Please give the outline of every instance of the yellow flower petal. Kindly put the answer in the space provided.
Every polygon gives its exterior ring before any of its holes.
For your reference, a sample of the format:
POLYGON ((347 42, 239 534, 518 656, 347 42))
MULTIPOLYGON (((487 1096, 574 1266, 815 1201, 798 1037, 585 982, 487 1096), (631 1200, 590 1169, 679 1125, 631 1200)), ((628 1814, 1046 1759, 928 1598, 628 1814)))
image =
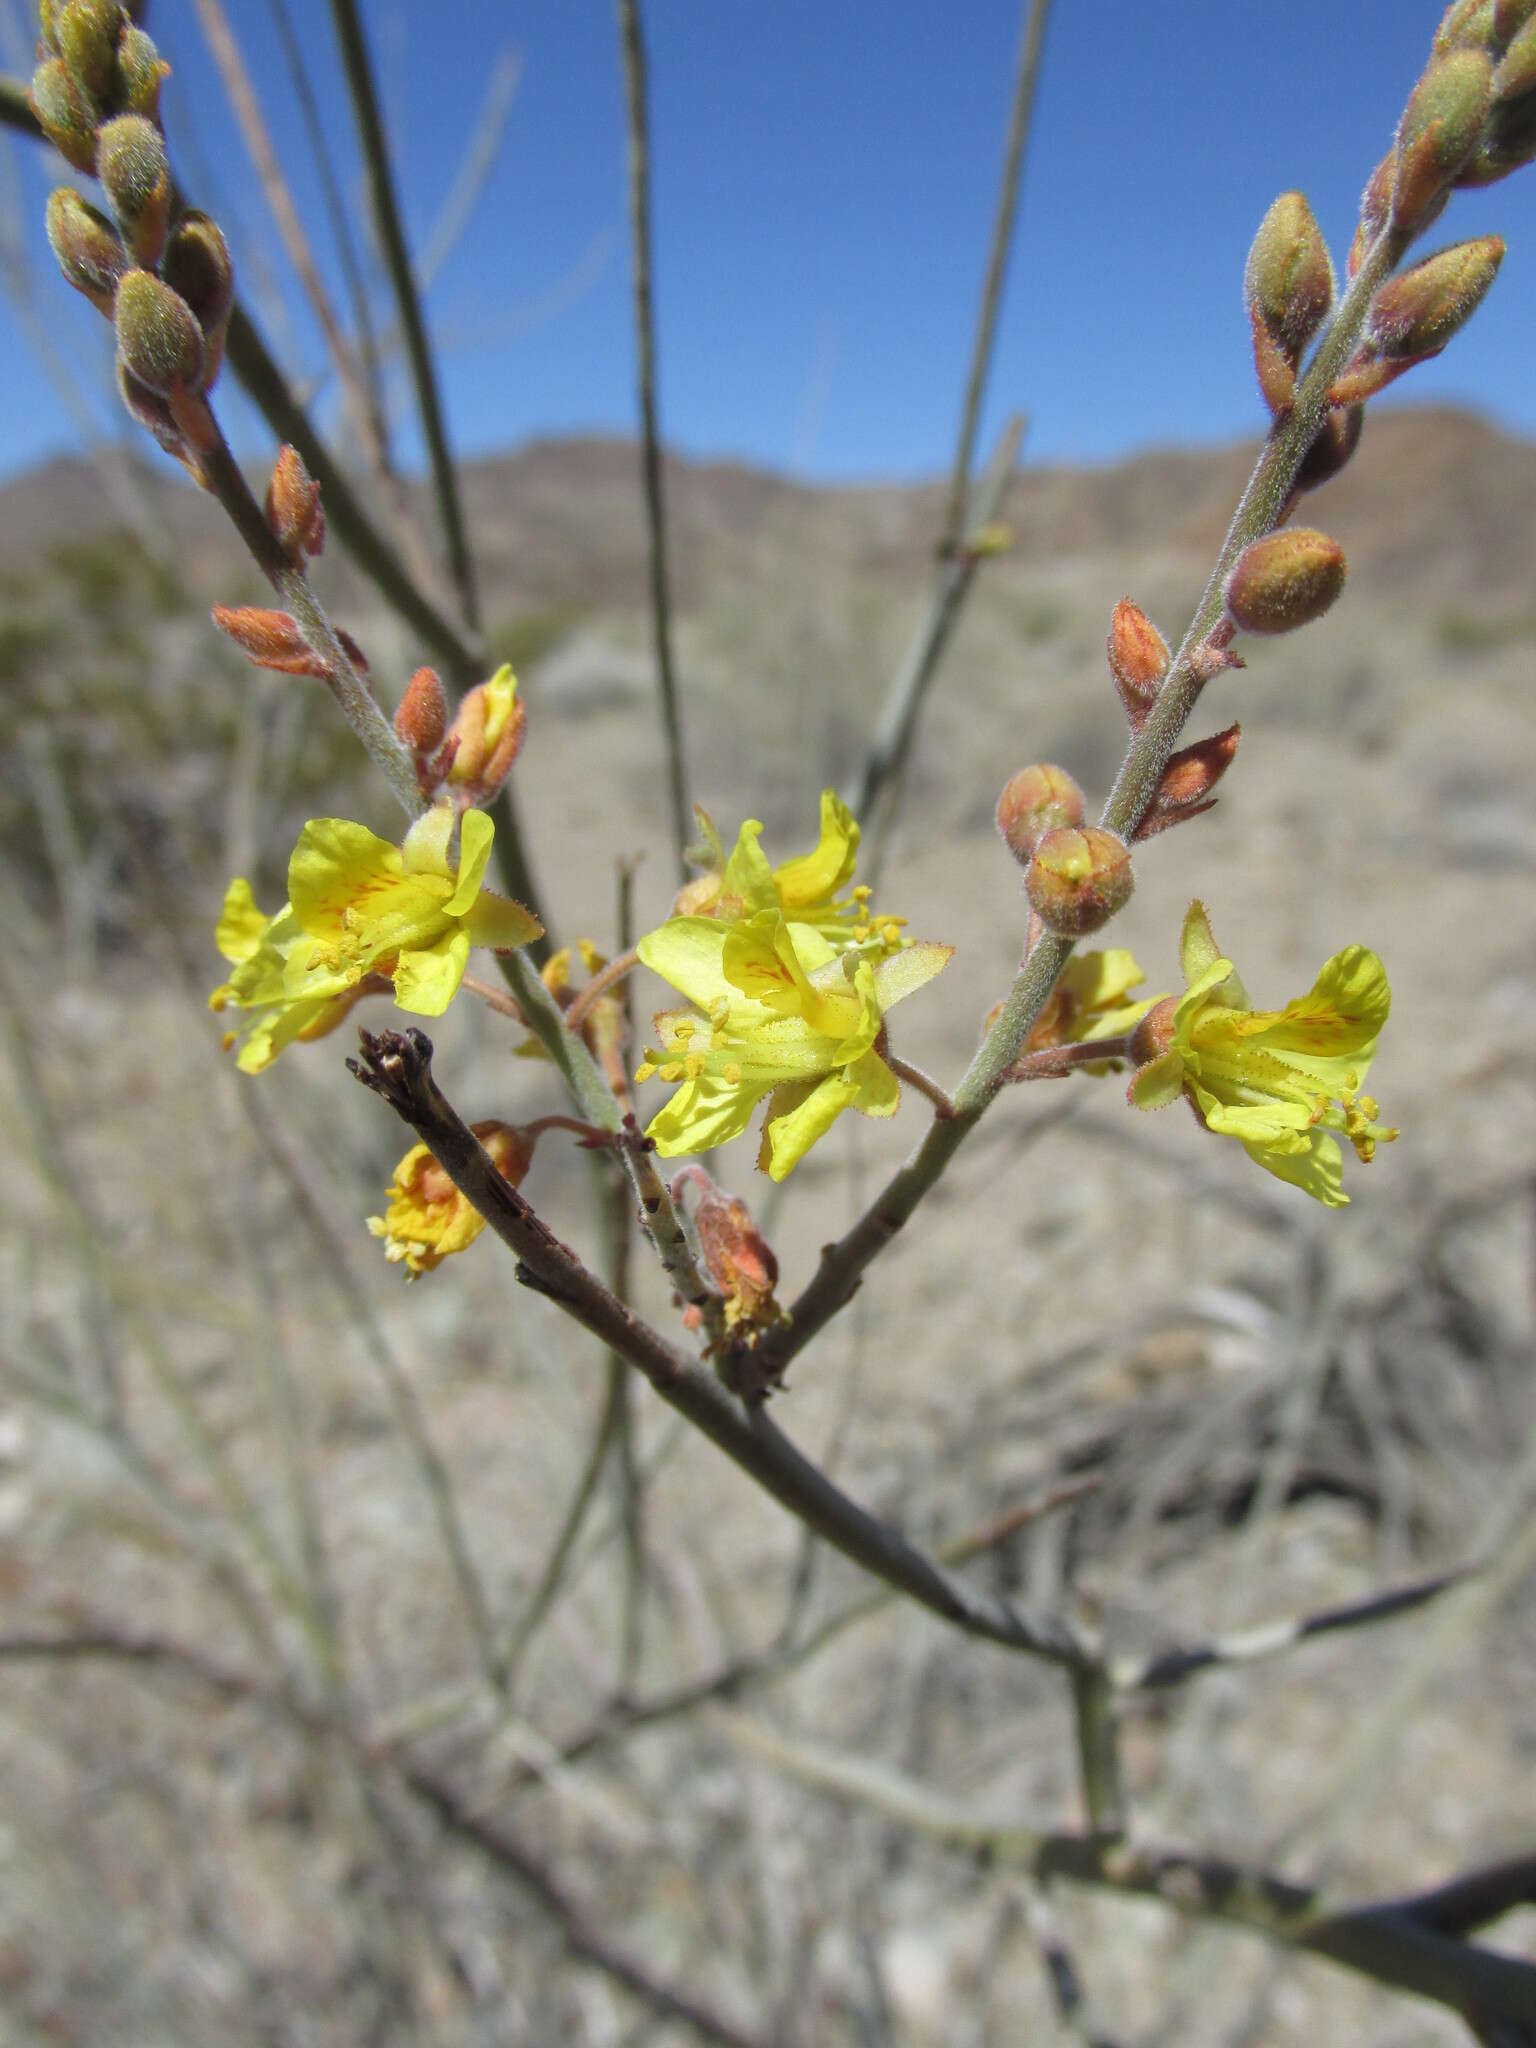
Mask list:
POLYGON ((464 812, 460 826, 460 856, 456 888, 444 907, 447 916, 462 917, 474 903, 481 889, 494 837, 494 823, 485 812, 470 808, 464 812))
POLYGON ((245 962, 255 955, 265 935, 270 921, 255 904, 249 882, 237 878, 229 884, 215 934, 216 946, 225 959, 237 964, 245 962))
POLYGON ((394 999, 399 1008, 419 1015, 434 1016, 444 1013, 456 993, 466 970, 471 941, 468 932, 461 928, 445 934, 433 947, 400 952, 394 975, 394 999))
POLYGON ((785 916, 792 917, 815 906, 825 906, 852 881, 861 831, 849 807, 829 788, 821 794, 819 842, 813 851, 783 863, 771 872, 785 916))

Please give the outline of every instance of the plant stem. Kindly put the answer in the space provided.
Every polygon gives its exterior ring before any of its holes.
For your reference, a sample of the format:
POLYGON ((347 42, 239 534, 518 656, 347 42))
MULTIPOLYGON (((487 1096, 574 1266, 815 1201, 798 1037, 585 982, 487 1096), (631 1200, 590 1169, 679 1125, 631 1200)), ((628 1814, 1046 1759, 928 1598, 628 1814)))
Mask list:
POLYGON ((373 213, 406 344, 453 579, 468 623, 478 625, 478 604, 474 569, 463 521, 457 481, 440 400, 434 364, 399 213, 387 141, 377 99, 367 47, 355 0, 331 0, 331 10, 368 174, 373 213))
POLYGON ((598 1000, 639 965, 639 954, 632 948, 628 948, 610 960, 589 979, 575 995, 563 1013, 566 1031, 577 1032, 598 1000))
POLYGON ((673 661, 662 475, 656 396, 656 355, 651 285, 649 166, 645 52, 637 0, 617 0, 626 90, 635 341, 642 434, 642 479, 648 534, 651 611, 661 713, 667 756, 671 821, 680 878, 689 878, 684 852, 692 834, 680 708, 673 661))

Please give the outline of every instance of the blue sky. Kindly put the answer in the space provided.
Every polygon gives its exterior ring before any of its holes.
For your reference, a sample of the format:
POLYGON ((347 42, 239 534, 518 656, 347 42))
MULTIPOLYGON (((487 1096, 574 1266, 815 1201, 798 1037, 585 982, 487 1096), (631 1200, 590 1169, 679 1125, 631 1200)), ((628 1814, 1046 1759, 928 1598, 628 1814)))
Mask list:
MULTIPOLYGON (((654 0, 648 5, 662 426, 674 446, 832 478, 935 472, 948 463, 998 175, 1021 16, 1015 0, 783 0, 765 9, 730 0, 654 0)), ((1150 0, 1056 0, 982 439, 1016 406, 1030 413, 1033 460, 1104 460, 1145 444, 1231 439, 1259 426, 1239 281, 1251 232, 1277 190, 1301 185, 1342 258, 1362 181, 1385 146, 1439 16, 1433 0, 1150 0)), ((622 92, 613 8, 603 0, 372 0, 365 13, 394 134, 412 246, 426 247, 500 50, 521 57, 521 82, 482 202, 430 289, 453 440, 465 454, 578 430, 629 431, 634 417, 622 92)), ((165 95, 174 160, 188 190, 226 225, 246 297, 299 381, 320 377, 325 356, 282 256, 187 0, 154 0, 152 26, 176 68, 165 95)), ((1397 387, 1409 398, 1468 401, 1522 432, 1536 432, 1530 339, 1536 328, 1536 168, 1485 192, 1458 196, 1432 240, 1501 231, 1511 248, 1491 299, 1446 355, 1397 387)), ((7 140, 1 200, 24 217, 36 264, 30 304, 97 418, 116 433, 106 325, 50 272, 39 225, 45 191, 65 173, 33 146, 7 140)), ((69 413, 12 304, 0 328, 0 468, 11 470, 76 440, 69 413)), ((264 0, 225 0, 325 269, 336 275, 317 185, 264 0)), ((325 9, 288 2, 358 219, 363 195, 325 9)), ((258 453, 268 437, 231 392, 224 405, 236 444, 258 453)), ((402 457, 417 452, 404 391, 396 386, 402 457)), ((335 391, 321 383, 316 408, 332 417, 335 391)))

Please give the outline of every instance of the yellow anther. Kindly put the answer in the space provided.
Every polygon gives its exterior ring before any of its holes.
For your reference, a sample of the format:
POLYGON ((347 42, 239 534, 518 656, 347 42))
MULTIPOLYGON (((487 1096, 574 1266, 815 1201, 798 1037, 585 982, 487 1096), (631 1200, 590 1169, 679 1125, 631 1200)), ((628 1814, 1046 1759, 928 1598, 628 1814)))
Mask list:
POLYGON ((709 1005, 708 1016, 713 1027, 718 1030, 723 1029, 729 1020, 730 1010, 729 997, 721 996, 714 999, 709 1005))
POLYGON ((689 1079, 697 1079, 704 1073, 706 1064, 705 1055, 695 1052, 688 1054, 684 1062, 685 1071, 689 1079))
POLYGON ((558 993, 569 985, 570 947, 562 947, 550 956, 541 970, 541 978, 551 993, 558 993))
POLYGON ((669 1061, 660 1067, 659 1072, 662 1079, 668 1082, 675 1082, 683 1078, 685 1071, 684 1064, 680 1061, 669 1061))
POLYGON ((739 1064, 732 1062, 725 1065, 721 1070, 723 1079, 730 1085, 734 1086, 740 1083, 742 1076, 742 1071, 739 1064))
POLYGON ((222 1051, 228 1052, 232 1050, 237 1041, 238 1033, 233 1030, 224 1032, 221 1041, 222 1051))
POLYGON ((654 1077, 658 1070, 657 1064, 646 1058, 635 1071, 634 1076, 635 1083, 642 1083, 654 1077))
POLYGON ((861 884, 854 887, 851 893, 856 902, 862 907, 867 904, 872 894, 871 885, 861 884))

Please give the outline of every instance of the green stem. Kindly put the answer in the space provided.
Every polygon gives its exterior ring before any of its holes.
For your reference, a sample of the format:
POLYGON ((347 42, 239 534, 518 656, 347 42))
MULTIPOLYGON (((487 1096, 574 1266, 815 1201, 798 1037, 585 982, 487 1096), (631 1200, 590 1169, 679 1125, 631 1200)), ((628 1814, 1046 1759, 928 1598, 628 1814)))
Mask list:
POLYGON ((456 475, 448 441, 431 349, 402 228, 388 149, 366 43, 355 0, 332 0, 331 10, 368 173, 373 212, 406 343, 453 579, 470 625, 479 623, 474 569, 464 525, 456 475))
POLYGON ((679 874, 685 882, 690 871, 683 853, 692 835, 680 707, 673 660, 662 475, 656 394, 656 351, 651 286, 649 167, 645 53, 637 0, 617 0, 624 65, 629 143, 629 177, 637 376, 642 432, 642 479, 648 534, 651 611, 662 722, 667 754, 669 795, 679 874))

